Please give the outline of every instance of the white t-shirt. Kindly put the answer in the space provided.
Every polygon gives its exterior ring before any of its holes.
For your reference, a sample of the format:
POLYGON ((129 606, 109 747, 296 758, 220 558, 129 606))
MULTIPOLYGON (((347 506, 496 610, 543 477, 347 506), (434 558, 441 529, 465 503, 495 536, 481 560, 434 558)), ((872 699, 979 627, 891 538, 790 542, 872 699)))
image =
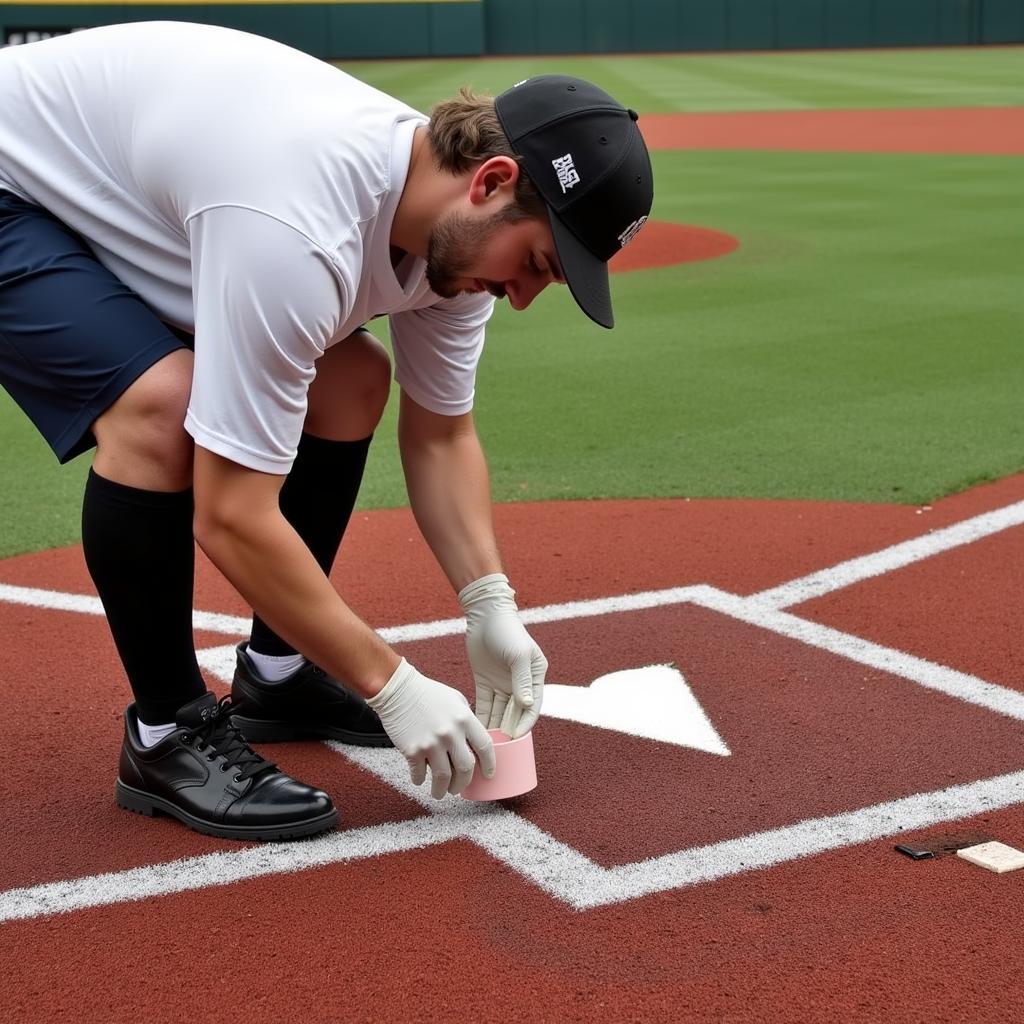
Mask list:
POLYGON ((195 333, 195 371, 186 427, 199 445, 240 464, 269 473, 287 473, 296 452, 317 357, 372 317, 389 313, 398 384, 417 402, 433 412, 457 416, 473 407, 475 373, 494 300, 486 293, 441 300, 425 281, 425 261, 410 256, 392 268, 389 231, 408 171, 414 132, 425 116, 321 61, 270 40, 222 28, 169 22, 110 26, 0 51, 0 185, 42 205, 87 239, 99 259, 163 319, 195 333))

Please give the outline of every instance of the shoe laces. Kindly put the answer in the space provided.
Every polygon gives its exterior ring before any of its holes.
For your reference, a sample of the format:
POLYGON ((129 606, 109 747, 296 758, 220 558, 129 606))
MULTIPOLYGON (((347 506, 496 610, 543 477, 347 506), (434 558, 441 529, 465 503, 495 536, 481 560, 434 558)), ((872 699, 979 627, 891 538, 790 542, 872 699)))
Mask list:
POLYGON ((187 731, 194 736, 194 748, 200 751, 207 750, 206 759, 211 762, 222 755, 225 759, 220 768, 225 772, 233 767, 237 769, 235 781, 243 781, 263 772, 276 771, 277 765, 268 761, 250 747, 231 719, 231 715, 241 710, 241 706, 232 702, 230 696, 224 696, 199 727, 189 727, 187 731))

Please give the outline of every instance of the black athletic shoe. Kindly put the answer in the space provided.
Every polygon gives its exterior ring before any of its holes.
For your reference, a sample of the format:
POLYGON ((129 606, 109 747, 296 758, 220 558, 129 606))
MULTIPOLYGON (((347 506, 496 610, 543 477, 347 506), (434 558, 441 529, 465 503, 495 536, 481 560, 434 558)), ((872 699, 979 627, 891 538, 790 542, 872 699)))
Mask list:
POLYGON ((393 746, 376 713, 364 701, 318 667, 308 661, 288 678, 274 683, 268 683, 260 677, 247 652, 247 644, 243 642, 237 646, 236 668, 232 686, 232 699, 240 708, 233 712, 235 724, 250 743, 303 739, 329 739, 364 747, 389 747, 393 746))
POLYGON ((116 800, 122 808, 145 815, 168 814, 201 833, 225 838, 274 841, 315 834, 334 827, 339 817, 328 794, 295 780, 251 749, 231 721, 232 706, 227 697, 219 701, 209 692, 178 710, 175 731, 148 749, 140 742, 135 705, 130 705, 125 712, 125 732, 116 787, 116 800))

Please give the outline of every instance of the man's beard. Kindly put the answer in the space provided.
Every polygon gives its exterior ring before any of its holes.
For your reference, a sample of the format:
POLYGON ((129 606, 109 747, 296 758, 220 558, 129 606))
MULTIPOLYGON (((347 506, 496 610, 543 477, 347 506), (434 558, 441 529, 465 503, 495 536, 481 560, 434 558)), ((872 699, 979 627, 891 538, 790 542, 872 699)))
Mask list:
MULTIPOLYGON (((457 211, 453 211, 437 222, 430 234, 428 241, 426 276, 432 291, 443 298, 452 298, 466 290, 456 284, 459 278, 468 278, 467 271, 478 262, 483 251, 499 227, 516 219, 503 209, 482 222, 473 219, 457 211)), ((489 292, 497 297, 504 297, 504 289, 498 284, 481 279, 489 292)))

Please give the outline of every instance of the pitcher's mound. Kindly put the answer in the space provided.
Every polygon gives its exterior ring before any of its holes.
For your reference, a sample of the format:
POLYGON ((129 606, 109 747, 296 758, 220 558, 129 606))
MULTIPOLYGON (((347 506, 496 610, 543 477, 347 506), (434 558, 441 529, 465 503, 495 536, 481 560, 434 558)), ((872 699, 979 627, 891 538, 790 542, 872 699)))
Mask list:
POLYGON ((740 242, 734 236, 708 228, 650 220, 626 247, 609 262, 609 269, 613 272, 623 272, 667 266, 716 258, 727 254, 738 248, 740 242))

